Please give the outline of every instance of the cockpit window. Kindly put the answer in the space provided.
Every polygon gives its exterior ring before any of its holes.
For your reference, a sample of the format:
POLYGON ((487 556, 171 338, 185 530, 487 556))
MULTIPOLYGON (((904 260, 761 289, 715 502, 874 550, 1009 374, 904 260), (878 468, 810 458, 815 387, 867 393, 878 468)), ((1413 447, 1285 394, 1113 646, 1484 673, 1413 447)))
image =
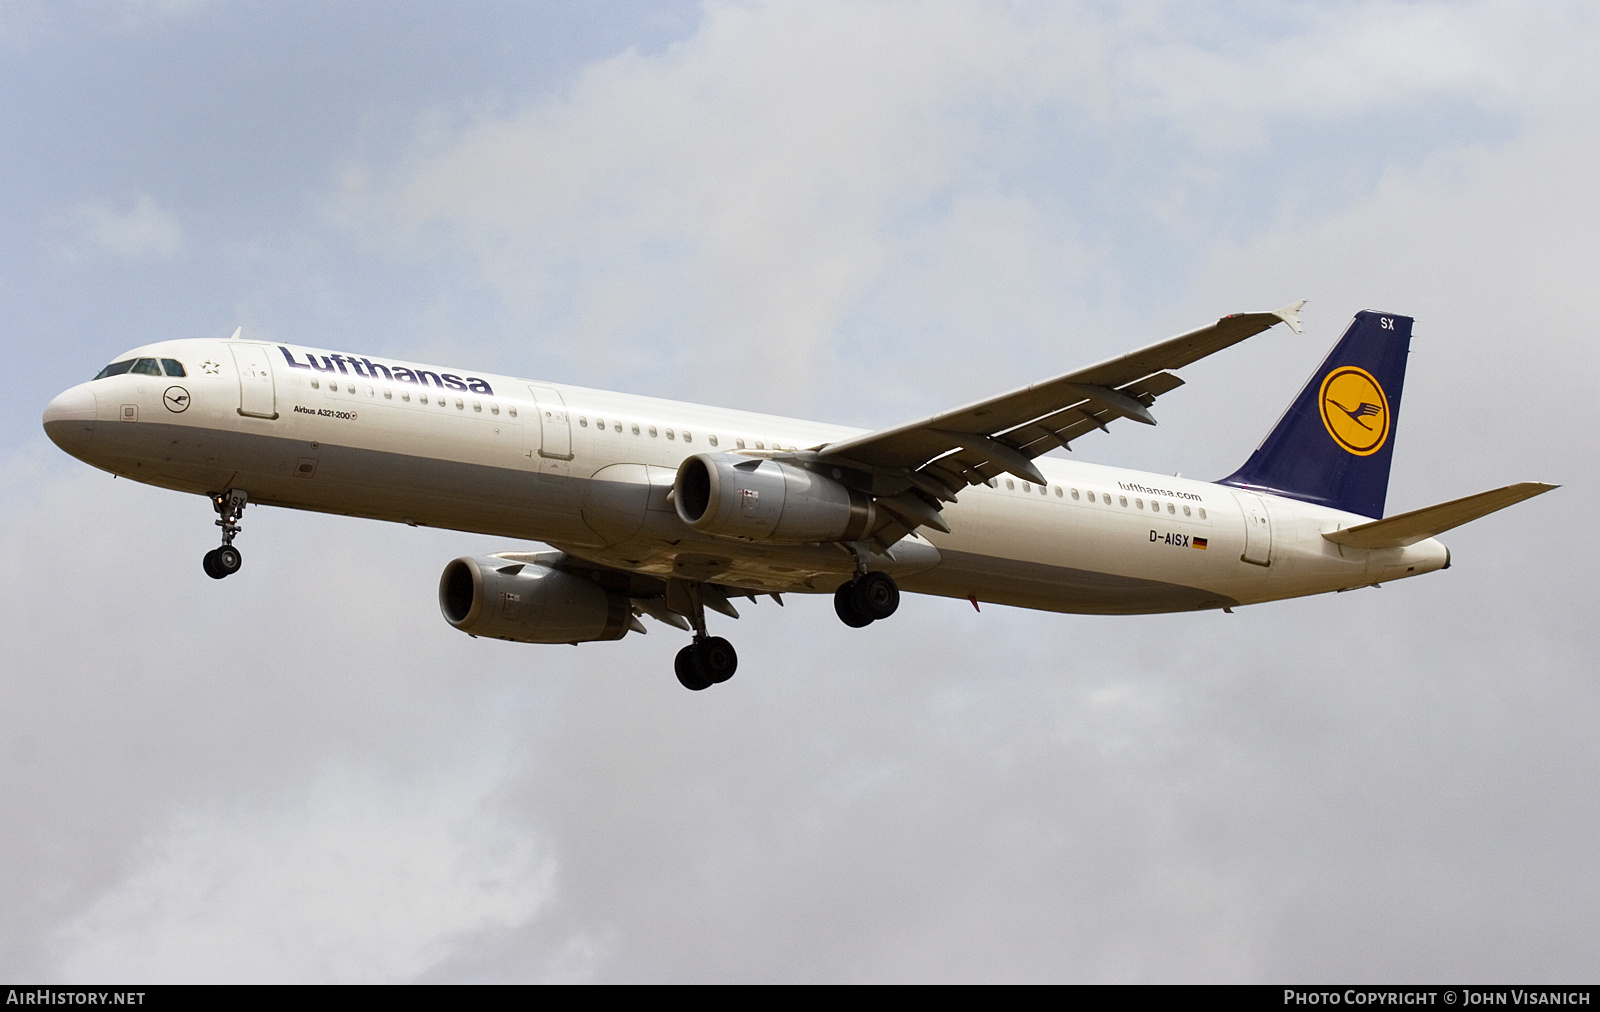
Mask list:
POLYGON ((159 364, 157 360, 153 358, 139 358, 134 364, 131 370, 132 373, 137 374, 156 376, 163 375, 159 364))
POLYGON ((112 376, 120 375, 128 372, 135 365, 135 360, 123 360, 125 361, 115 362, 106 366, 94 378, 95 380, 112 376))
POLYGON ((170 377, 185 377, 186 373, 181 363, 173 359, 161 359, 161 363, 165 370, 166 375, 170 377))

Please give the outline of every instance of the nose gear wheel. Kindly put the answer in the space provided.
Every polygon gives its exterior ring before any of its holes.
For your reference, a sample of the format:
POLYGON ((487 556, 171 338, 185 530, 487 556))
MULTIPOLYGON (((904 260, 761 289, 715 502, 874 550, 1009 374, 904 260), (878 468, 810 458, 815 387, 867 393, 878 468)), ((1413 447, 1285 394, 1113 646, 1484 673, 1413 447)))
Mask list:
POLYGON ((203 559, 203 571, 213 579, 222 579, 238 571, 242 564, 242 554, 231 544, 240 531, 239 521, 248 502, 248 494, 242 490, 230 489, 226 492, 210 496, 219 518, 216 523, 222 530, 222 545, 206 553, 203 559))

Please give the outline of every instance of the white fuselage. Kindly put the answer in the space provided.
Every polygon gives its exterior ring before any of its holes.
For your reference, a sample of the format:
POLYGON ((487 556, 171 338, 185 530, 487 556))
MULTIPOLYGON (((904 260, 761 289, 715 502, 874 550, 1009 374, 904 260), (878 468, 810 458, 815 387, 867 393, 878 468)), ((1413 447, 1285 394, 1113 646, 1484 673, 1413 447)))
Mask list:
MULTIPOLYGON (((46 429, 60 446, 97 467, 150 484, 203 495, 241 488, 257 503, 542 541, 593 563, 631 572, 684 577, 761 592, 830 592, 854 573, 855 553, 837 544, 777 545, 704 535, 682 523, 668 498, 678 466, 691 453, 804 449, 859 434, 857 429, 645 397, 272 344, 186 339, 151 345, 128 354, 181 361, 185 377, 126 374, 98 379, 63 392, 45 412, 46 429)), ((1449 562, 1445 547, 1432 538, 1402 549, 1366 550, 1337 546, 1321 534, 1371 519, 1200 481, 1040 457, 1045 486, 1006 476, 966 490, 942 513, 951 533, 923 529, 870 561, 911 591, 1057 611, 1139 613, 1217 608, 1357 587, 1439 569, 1449 562)))

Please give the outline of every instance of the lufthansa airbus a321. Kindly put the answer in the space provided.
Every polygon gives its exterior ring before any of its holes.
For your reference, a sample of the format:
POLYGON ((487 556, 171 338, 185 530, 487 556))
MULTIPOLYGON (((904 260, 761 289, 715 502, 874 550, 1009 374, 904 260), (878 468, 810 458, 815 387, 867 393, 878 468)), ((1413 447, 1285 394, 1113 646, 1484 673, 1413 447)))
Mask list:
POLYGON ((830 593, 842 622, 858 628, 892 616, 904 591, 1061 612, 1131 614, 1216 609, 1373 585, 1447 568, 1451 556, 1436 534, 1556 487, 1529 481, 1383 519, 1412 322, 1399 314, 1361 311, 1261 446, 1236 473, 1211 483, 1043 456, 1122 419, 1153 425, 1152 404, 1182 383, 1177 370, 1282 323, 1299 332, 1298 303, 1277 311, 1227 315, 1211 325, 1065 375, 909 424, 873 431, 243 338, 168 341, 135 349, 52 400, 43 414, 46 433, 64 451, 113 474, 212 499, 222 543, 204 556, 204 571, 218 580, 240 570, 239 519, 250 502, 540 541, 555 550, 457 558, 443 569, 438 598, 447 622, 468 634, 539 644, 621 639, 648 617, 693 634, 674 664, 681 684, 696 691, 730 678, 738 661, 732 645, 707 631, 707 610, 737 618, 732 599, 789 593, 830 593))

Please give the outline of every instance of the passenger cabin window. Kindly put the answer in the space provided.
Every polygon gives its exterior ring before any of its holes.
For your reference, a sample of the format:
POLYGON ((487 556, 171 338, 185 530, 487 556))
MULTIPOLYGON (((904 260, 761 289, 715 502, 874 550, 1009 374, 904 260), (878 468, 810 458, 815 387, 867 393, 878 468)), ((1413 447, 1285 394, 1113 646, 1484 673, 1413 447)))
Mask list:
POLYGON ((320 384, 319 379, 316 377, 311 377, 309 381, 311 389, 320 389, 320 384))
POLYGON ((745 449, 746 446, 745 441, 742 437, 736 437, 735 443, 737 449, 745 449))
POLYGON ((714 434, 708 436, 708 441, 711 446, 716 447, 718 444, 718 437, 714 434))
POLYGON ((517 417, 517 409, 513 406, 508 406, 507 411, 509 416, 514 418, 517 417))
POLYGON ((1127 507, 1128 503, 1127 497, 1123 496, 1119 496, 1119 500, 1121 507, 1127 507))
POLYGON ((1206 512, 1205 508, 1201 507, 1202 508, 1198 508, 1198 512, 1199 518, 1203 520, 1207 518, 1206 512))

